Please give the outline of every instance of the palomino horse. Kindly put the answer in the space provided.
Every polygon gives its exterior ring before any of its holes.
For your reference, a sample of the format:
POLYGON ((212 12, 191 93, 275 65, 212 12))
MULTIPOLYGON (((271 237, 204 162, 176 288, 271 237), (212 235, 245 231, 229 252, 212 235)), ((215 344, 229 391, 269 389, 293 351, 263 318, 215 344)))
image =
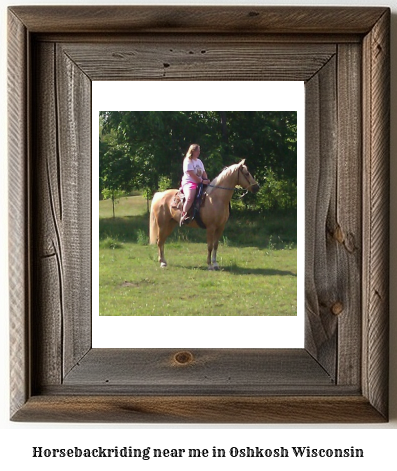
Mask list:
MULTIPOLYGON (((245 160, 224 169, 207 187, 205 200, 200 210, 200 217, 206 228, 208 253, 207 258, 208 270, 215 270, 219 268, 216 258, 217 254, 218 244, 229 216, 229 205, 234 189, 238 185, 253 193, 258 192, 259 186, 249 172, 245 164, 245 160)), ((164 257, 164 244, 167 238, 178 224, 181 216, 181 211, 173 206, 174 197, 179 190, 171 189, 163 192, 157 192, 153 197, 150 214, 150 243, 158 245, 158 259, 161 267, 166 267, 167 263, 164 257)), ((187 226, 192 227, 199 227, 194 219, 187 226)))

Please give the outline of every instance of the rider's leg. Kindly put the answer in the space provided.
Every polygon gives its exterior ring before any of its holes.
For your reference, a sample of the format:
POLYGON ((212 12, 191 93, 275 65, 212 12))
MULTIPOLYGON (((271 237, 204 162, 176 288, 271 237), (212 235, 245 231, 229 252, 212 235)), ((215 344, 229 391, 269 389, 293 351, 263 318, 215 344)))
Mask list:
POLYGON ((184 186, 185 201, 183 207, 183 213, 182 211, 181 221, 185 220, 186 215, 192 204, 194 200, 196 190, 195 188, 191 188, 187 185, 184 186))

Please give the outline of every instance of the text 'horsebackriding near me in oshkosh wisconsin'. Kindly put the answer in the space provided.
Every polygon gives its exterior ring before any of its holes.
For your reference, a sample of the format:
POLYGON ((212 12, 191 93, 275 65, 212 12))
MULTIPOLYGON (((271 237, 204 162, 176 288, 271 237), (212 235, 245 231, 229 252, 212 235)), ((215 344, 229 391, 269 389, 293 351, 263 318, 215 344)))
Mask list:
MULTIPOLYGON (((223 233, 225 225, 229 217, 229 205, 236 186, 240 186, 248 191, 256 194, 259 190, 259 186, 248 170, 244 159, 240 163, 232 165, 226 168, 213 180, 209 183, 202 197, 199 213, 194 214, 194 202, 192 206, 193 214, 184 223, 190 227, 205 227, 207 234, 207 246, 208 250, 207 263, 210 270, 218 269, 217 256, 218 243, 223 233)), ((181 190, 171 189, 165 191, 155 193, 152 202, 150 214, 150 243, 158 245, 158 257, 161 267, 166 267, 167 263, 164 256, 164 243, 175 227, 180 223, 185 202, 178 196, 181 190)))

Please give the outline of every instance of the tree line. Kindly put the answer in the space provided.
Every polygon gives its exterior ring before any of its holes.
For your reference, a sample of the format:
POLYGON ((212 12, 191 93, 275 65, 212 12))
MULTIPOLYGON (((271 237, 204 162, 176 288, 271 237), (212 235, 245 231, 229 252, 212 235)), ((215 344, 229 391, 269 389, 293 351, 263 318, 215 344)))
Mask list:
POLYGON ((115 199, 122 194, 127 194, 135 190, 143 191, 149 200, 155 191, 179 187, 182 174, 182 164, 184 156, 190 144, 197 143, 201 148, 201 156, 210 179, 219 174, 224 167, 238 162, 244 158, 249 169, 260 185, 261 191, 253 198, 248 196, 244 198, 245 204, 256 210, 296 208, 297 172, 297 113, 293 111, 239 112, 212 111, 208 112, 167 112, 101 111, 99 117, 100 134, 99 141, 99 163, 100 193, 103 197, 115 199))

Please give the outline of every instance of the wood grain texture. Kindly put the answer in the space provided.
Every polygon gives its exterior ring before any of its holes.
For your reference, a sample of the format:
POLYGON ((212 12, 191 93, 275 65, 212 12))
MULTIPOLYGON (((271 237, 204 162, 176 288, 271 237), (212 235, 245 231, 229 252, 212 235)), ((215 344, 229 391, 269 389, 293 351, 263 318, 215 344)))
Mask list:
POLYGON ((198 396, 192 397, 175 395, 171 397, 165 396, 142 397, 131 395, 104 396, 92 394, 88 396, 81 395, 45 396, 32 397, 28 403, 13 416, 15 421, 22 421, 93 423, 116 423, 121 422, 132 423, 228 423, 232 424, 243 423, 298 423, 378 423, 386 420, 377 412, 365 398, 351 395, 338 397, 328 396, 318 397, 314 396, 256 397, 238 396, 234 397, 216 396, 198 396))
MULTIPOLYGON (((56 51, 57 119, 58 138, 62 202, 63 206, 62 213, 59 217, 59 222, 62 232, 62 241, 64 308, 63 318, 64 332, 63 368, 65 376, 91 347, 91 180, 91 80, 57 46, 56 51)), ((57 175, 52 173, 51 178, 56 181, 57 175)))
POLYGON ((129 33, 133 31, 137 33, 170 33, 174 32, 194 34, 214 32, 218 34, 224 33, 259 32, 263 34, 277 33, 322 34, 365 33, 371 30, 372 26, 383 14, 385 8, 379 7, 370 8, 328 7, 269 7, 179 6, 175 7, 161 6, 134 7, 133 12, 129 6, 90 6, 72 7, 68 6, 50 7, 34 7, 18 6, 11 9, 32 32, 83 33, 129 33))
POLYGON ((40 46, 34 45, 35 62, 37 63, 33 92, 35 99, 33 127, 35 164, 33 171, 34 188, 32 205, 35 209, 35 216, 33 223, 34 242, 33 279, 41 281, 32 292, 33 303, 32 346, 35 356, 33 364, 34 391, 38 384, 60 384, 63 376, 62 360, 63 342, 63 317, 64 313, 63 284, 62 235, 58 216, 61 211, 62 199, 60 192, 60 183, 58 149, 57 102, 55 83, 55 51, 53 43, 40 46), (56 180, 50 177, 55 174, 56 180))
POLYGON ((389 34, 390 12, 387 10, 364 40, 364 75, 363 79, 364 111, 364 196, 364 207, 363 236, 367 242, 364 253, 363 312, 363 335, 364 353, 362 376, 363 374, 363 392, 383 414, 387 416, 388 406, 388 358, 389 336, 388 320, 389 312, 389 157, 390 136, 388 123, 390 116, 390 38, 389 34))
POLYGON ((189 350, 189 361, 181 363, 177 361, 179 349, 93 349, 85 356, 64 379, 63 385, 70 391, 85 385, 101 387, 103 392, 119 386, 130 386, 136 393, 140 390, 150 394, 173 390, 183 391, 188 394, 221 390, 224 394, 249 392, 259 394, 266 388, 271 387, 275 394, 281 393, 286 386, 329 386, 334 384, 333 378, 303 349, 210 349, 197 349, 189 350))
POLYGON ((338 46, 338 53, 306 85, 307 138, 306 153, 306 313, 306 347, 335 378, 336 384, 359 384, 361 372, 361 261, 362 256, 361 237, 362 189, 361 102, 361 55, 359 45, 347 45, 338 46))
POLYGON ((362 259, 363 255, 362 226, 362 201, 363 197, 362 184, 363 165, 362 154, 362 107, 361 103, 362 63, 361 47, 357 45, 339 45, 337 69, 338 73, 337 106, 337 125, 338 141, 337 169, 335 195, 335 218, 332 225, 328 229, 328 236, 337 242, 334 246, 337 257, 338 282, 333 314, 338 319, 338 330, 337 381, 338 385, 360 384, 362 355, 362 332, 361 328, 362 306, 362 259))
POLYGON ((11 282, 11 346, 12 363, 11 420, 26 421, 298 423, 329 422, 381 422, 387 419, 388 275, 388 184, 389 10, 382 8, 300 8, 113 7, 13 7, 9 13, 10 218, 11 282), (91 170, 90 117, 91 82, 95 79, 216 80, 272 80, 276 78, 306 81, 306 169, 306 348, 302 350, 196 350, 182 353, 177 350, 91 350, 90 331, 91 302, 90 193, 91 170), (288 34, 301 40, 287 44, 288 34), (363 44, 356 35, 365 35, 363 44))
POLYGON ((29 195, 27 191, 29 186, 28 145, 28 127, 26 118, 28 111, 27 59, 29 46, 26 28, 17 20, 13 14, 8 14, 8 32, 10 44, 8 51, 8 133, 9 197, 9 277, 10 327, 10 359, 11 363, 10 380, 11 397, 10 402, 11 414, 15 413, 27 400, 30 394, 30 376, 29 372, 30 354, 29 347, 30 279, 29 268, 30 260, 29 233, 30 229, 29 212, 29 195))
POLYGON ((35 56, 37 65, 35 77, 35 100, 41 104, 35 107, 35 179, 36 183, 34 204, 38 211, 35 220, 36 247, 34 260, 35 278, 41 281, 34 293, 36 319, 34 323, 34 348, 37 357, 36 386, 46 384, 61 384, 63 377, 91 347, 91 191, 91 132, 89 126, 81 130, 81 123, 90 122, 91 82, 53 43, 40 43, 35 45, 35 56))
POLYGON ((331 56, 336 53, 336 46, 332 44, 263 44, 259 49, 255 41, 241 43, 238 39, 231 35, 216 39, 204 39, 191 41, 189 37, 183 43, 177 42, 172 38, 156 44, 149 40, 142 39, 131 41, 127 44, 64 44, 64 53, 92 80, 264 80, 294 80, 307 81, 326 64, 331 56))
POLYGON ((169 32, 166 34, 151 34, 131 31, 113 33, 99 32, 94 34, 90 33, 79 33, 77 32, 72 34, 55 32, 41 33, 39 32, 34 34, 35 40, 39 42, 49 42, 63 44, 87 44, 87 40, 95 44, 99 43, 113 45, 137 43, 143 43, 152 44, 152 46, 160 46, 161 44, 172 43, 182 45, 188 39, 190 44, 221 42, 225 42, 226 38, 230 38, 236 43, 241 45, 254 42, 257 44, 269 45, 267 44, 279 45, 287 43, 291 45, 300 44, 333 45, 345 43, 354 44, 352 43, 361 44, 363 33, 348 33, 336 34, 331 32, 326 35, 318 33, 308 34, 290 33, 286 32, 281 34, 273 33, 262 34, 258 32, 245 31, 237 34, 231 32, 219 33, 215 35, 211 33, 189 34, 180 34, 177 32, 169 32))
POLYGON ((336 60, 335 55, 306 85, 306 133, 305 208, 305 340, 305 347, 323 366, 330 375, 335 378, 336 372, 337 344, 337 319, 331 309, 341 296, 338 284, 339 275, 338 270, 337 241, 328 234, 336 226, 335 201, 335 184, 337 169, 337 140, 336 125, 337 121, 336 80, 336 60))

